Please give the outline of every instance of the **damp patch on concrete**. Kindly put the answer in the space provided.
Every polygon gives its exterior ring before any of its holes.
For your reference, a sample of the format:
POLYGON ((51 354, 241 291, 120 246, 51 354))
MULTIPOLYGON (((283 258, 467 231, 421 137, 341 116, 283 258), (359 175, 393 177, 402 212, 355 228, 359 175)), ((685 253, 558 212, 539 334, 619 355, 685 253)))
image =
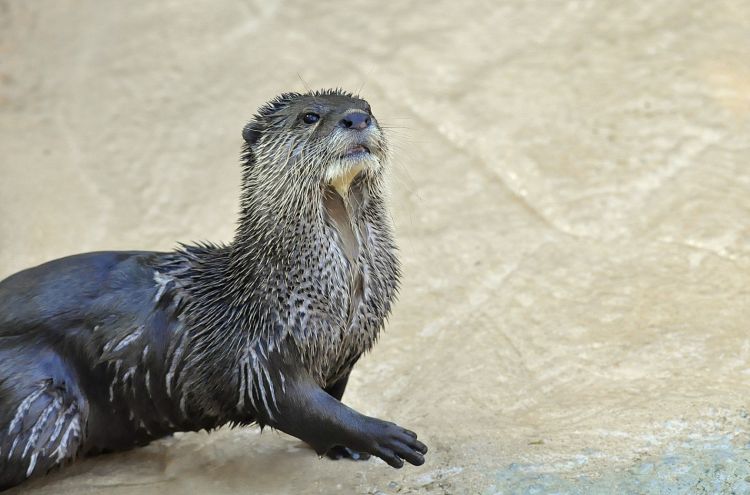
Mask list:
MULTIPOLYGON (((486 495, 527 495, 548 494, 569 495, 622 494, 686 495, 707 494, 750 494, 750 444, 737 445, 728 434, 716 438, 686 441, 668 449, 665 453, 636 460, 631 466, 621 470, 606 471, 599 476, 579 476, 569 479, 555 473, 546 472, 550 467, 543 464, 511 464, 495 472, 493 484, 482 493, 486 495)), ((573 461, 579 464, 586 464, 589 458, 598 454, 592 450, 581 454, 573 461)))

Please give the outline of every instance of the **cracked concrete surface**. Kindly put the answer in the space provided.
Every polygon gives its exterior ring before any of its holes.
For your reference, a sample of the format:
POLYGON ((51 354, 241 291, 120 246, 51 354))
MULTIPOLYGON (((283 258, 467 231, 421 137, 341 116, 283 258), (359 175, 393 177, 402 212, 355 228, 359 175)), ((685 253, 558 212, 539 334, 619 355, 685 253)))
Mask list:
POLYGON ((399 304, 380 342, 358 367, 344 401, 363 412, 399 422, 418 431, 431 448, 427 465, 395 471, 378 461, 355 463, 321 460, 292 437, 248 428, 178 436, 138 450, 86 460, 14 492, 34 494, 321 493, 401 494, 412 493, 750 493, 747 393, 750 377, 750 3, 742 0, 697 1, 401 2, 125 2, 91 1, 0 2, 0 276, 67 254, 102 249, 170 249, 178 240, 230 240, 236 218, 241 127, 259 104, 283 90, 336 86, 360 90, 386 125, 393 144, 392 204, 406 274, 399 304))

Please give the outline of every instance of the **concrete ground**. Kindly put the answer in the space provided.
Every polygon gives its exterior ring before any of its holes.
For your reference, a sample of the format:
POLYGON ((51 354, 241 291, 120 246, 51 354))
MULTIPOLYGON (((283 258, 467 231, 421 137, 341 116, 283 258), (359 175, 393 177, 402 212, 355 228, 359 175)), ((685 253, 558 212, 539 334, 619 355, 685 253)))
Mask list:
POLYGON ((392 206, 406 274, 399 302, 380 342, 358 367, 344 401, 363 412, 390 419, 417 431, 431 449, 426 465, 395 470, 376 460, 363 463, 322 461, 294 438, 250 428, 180 435, 139 450, 87 460, 11 492, 33 494, 271 494, 750 493, 748 402, 750 373, 750 3, 745 0, 562 1, 530 2, 401 2, 169 1, 157 2, 0 0, 0 276, 67 254, 102 249, 170 249, 178 241, 231 239, 238 206, 240 129, 259 105, 282 90, 340 86, 362 92, 386 126, 393 144, 392 206))

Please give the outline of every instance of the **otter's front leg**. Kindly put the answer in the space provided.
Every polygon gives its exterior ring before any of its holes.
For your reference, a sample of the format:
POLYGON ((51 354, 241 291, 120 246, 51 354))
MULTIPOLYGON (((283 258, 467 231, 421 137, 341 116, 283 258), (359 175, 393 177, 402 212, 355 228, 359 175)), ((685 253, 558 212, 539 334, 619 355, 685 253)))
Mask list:
POLYGON ((264 421, 271 426, 303 440, 312 446, 318 454, 323 455, 335 446, 344 446, 350 449, 378 456, 394 468, 402 468, 404 460, 415 465, 423 465, 427 447, 417 439, 416 434, 395 424, 363 415, 346 406, 321 388, 309 377, 299 375, 295 377, 286 376, 285 393, 276 394, 275 409, 264 421))
MULTIPOLYGON (((344 459, 361 460, 367 460, 371 457, 369 453, 356 451, 342 445, 338 445, 331 448, 326 452, 326 456, 334 460, 344 459)), ((349 378, 350 372, 348 372, 332 385, 324 389, 327 393, 341 402, 349 378)))
POLYGON ((347 385, 350 374, 348 371, 346 374, 332 385, 324 389, 328 394, 340 401, 341 401, 347 385))

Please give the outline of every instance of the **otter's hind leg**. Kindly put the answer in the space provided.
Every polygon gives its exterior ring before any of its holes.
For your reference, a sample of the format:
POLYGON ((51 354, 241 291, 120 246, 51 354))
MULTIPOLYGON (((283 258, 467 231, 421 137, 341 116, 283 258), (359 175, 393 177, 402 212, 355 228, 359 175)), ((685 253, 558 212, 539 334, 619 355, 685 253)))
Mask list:
POLYGON ((32 386, 25 389, 23 394, 14 394, 17 399, 12 404, 7 397, 0 399, 4 414, 0 419, 7 420, 6 424, 0 424, 0 490, 14 486, 34 475, 42 474, 75 458, 81 446, 86 421, 84 409, 76 398, 69 391, 64 384, 54 384, 51 378, 36 383, 32 386))

